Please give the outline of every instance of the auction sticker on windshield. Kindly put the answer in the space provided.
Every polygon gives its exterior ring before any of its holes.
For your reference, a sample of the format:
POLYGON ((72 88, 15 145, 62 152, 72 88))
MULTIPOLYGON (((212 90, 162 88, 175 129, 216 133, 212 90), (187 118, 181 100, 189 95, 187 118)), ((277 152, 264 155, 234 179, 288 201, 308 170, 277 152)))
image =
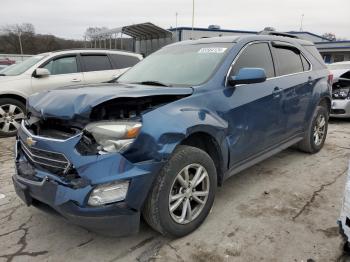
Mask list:
POLYGON ((200 53, 224 53, 227 49, 228 48, 218 47, 212 47, 208 48, 202 48, 197 52, 200 53))

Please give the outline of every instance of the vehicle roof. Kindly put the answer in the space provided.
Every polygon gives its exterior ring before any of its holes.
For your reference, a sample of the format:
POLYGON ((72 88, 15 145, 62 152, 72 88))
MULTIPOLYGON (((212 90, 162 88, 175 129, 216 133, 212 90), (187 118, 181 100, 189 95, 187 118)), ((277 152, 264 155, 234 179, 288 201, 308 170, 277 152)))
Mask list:
POLYGON ((43 53, 38 55, 58 55, 63 54, 82 53, 103 53, 120 54, 133 56, 137 57, 142 58, 142 55, 135 53, 127 51, 121 50, 102 49, 87 48, 83 48, 79 49, 74 49, 60 50, 49 52, 43 53))
POLYGON ((203 38, 196 40, 189 40, 176 43, 175 44, 183 45, 194 44, 216 43, 233 43, 246 40, 247 41, 257 41, 261 40, 270 41, 286 41, 293 44, 297 43, 301 45, 308 45, 313 46, 314 44, 312 42, 305 40, 283 36, 264 35, 260 35, 252 34, 250 35, 245 35, 229 36, 217 37, 207 38, 203 38))

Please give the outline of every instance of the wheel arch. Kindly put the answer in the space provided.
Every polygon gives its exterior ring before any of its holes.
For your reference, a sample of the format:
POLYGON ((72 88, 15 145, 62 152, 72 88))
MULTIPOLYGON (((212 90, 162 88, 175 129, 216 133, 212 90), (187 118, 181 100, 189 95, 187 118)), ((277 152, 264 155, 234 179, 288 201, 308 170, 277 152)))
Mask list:
POLYGON ((17 100, 21 102, 25 105, 26 105, 26 99, 22 96, 15 94, 0 94, 0 99, 5 98, 9 98, 17 100))
POLYGON ((222 152, 218 142, 217 141, 213 136, 205 132, 195 132, 186 137, 185 139, 181 141, 180 145, 186 145, 195 147, 200 149, 206 152, 212 159, 215 165, 217 173, 217 177, 218 185, 222 185, 224 172, 224 160, 222 152))
POLYGON ((331 99, 328 97, 321 97, 318 105, 326 107, 328 111, 329 114, 331 110, 331 99))

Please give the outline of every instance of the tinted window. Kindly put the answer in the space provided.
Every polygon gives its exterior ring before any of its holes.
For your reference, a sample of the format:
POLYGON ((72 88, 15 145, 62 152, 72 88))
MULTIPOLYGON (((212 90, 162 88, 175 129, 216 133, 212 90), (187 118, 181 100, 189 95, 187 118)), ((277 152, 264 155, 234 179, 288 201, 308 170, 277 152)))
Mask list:
POLYGON ((263 68, 265 71, 267 77, 274 77, 274 68, 270 50, 267 43, 259 43, 257 44, 253 44, 249 46, 244 50, 235 63, 232 71, 231 75, 237 75, 239 69, 244 68, 263 68))
POLYGON ((43 67, 50 71, 51 75, 67 74, 76 73, 78 72, 76 57, 74 56, 71 57, 63 57, 52 60, 47 64, 43 67))
POLYGON ((107 70, 111 70, 112 68, 108 57, 106 56, 108 55, 84 55, 83 54, 82 59, 84 66, 84 72, 97 71, 107 70))
POLYGON ((304 70, 305 71, 309 71, 311 69, 311 65, 310 64, 302 54, 301 57, 304 70))
POLYGON ((277 57, 278 63, 278 75, 286 75, 301 72, 303 72, 303 66, 302 61, 300 57, 300 53, 295 50, 291 49, 283 48, 275 48, 274 46, 274 50, 277 57))
POLYGON ((138 63, 140 61, 138 57, 118 54, 112 54, 110 56, 112 60, 113 65, 115 69, 119 69, 131 67, 138 63))

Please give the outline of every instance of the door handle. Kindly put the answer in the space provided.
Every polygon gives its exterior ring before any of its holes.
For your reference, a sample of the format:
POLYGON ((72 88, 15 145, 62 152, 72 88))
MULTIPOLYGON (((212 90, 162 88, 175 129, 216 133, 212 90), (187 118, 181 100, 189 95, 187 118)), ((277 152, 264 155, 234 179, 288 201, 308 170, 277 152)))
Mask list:
POLYGON ((275 98, 279 98, 281 95, 281 93, 283 89, 279 87, 275 87, 272 93, 273 97, 275 98))
POLYGON ((310 85, 314 84, 313 83, 313 79, 310 75, 308 78, 307 84, 310 85))
POLYGON ((71 82, 81 82, 81 79, 72 79, 71 82))

